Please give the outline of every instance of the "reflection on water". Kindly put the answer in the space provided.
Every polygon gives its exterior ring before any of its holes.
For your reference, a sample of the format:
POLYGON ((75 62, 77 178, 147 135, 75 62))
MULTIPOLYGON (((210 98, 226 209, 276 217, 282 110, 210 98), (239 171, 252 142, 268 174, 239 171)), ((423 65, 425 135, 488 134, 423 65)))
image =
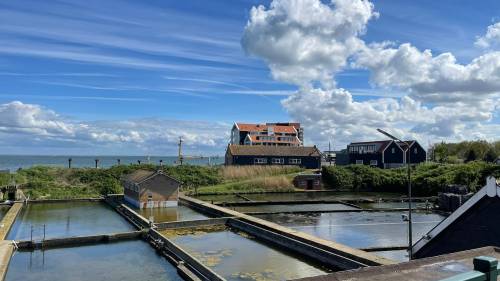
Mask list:
POLYGON ((321 211, 344 210, 353 210, 358 208, 356 208, 348 205, 333 203, 329 204, 283 204, 263 205, 241 206, 227 207, 240 212, 294 212, 305 211, 321 211))
POLYGON ((379 256, 380 256, 391 259, 392 260, 404 262, 402 261, 408 261, 408 252, 405 250, 396 250, 394 251, 382 251, 372 252, 375 254, 379 256))
POLYGON ((10 262, 5 281, 12 281, 87 281, 127 281, 144 280, 153 281, 182 280, 177 274, 175 268, 160 256, 155 253, 149 245, 141 240, 70 248, 52 249, 43 251, 25 252, 15 252, 10 262))
POLYGON ((30 240, 32 228, 33 225, 33 240, 43 239, 43 225, 45 225, 46 238, 77 236, 111 233, 129 231, 134 229, 130 224, 105 203, 101 202, 73 202, 69 203, 38 203, 25 205, 21 211, 8 235, 8 239, 17 240, 30 240))
MULTIPOLYGON (((369 209, 381 209, 402 208, 408 208, 408 202, 377 202, 375 203, 358 203, 357 205, 362 208, 369 209)), ((427 204, 424 202, 412 202, 412 208, 426 208, 426 205, 430 207, 433 204, 429 203, 427 204)))
POLYGON ((135 208, 133 209, 145 218, 154 222, 166 222, 179 221, 194 220, 205 219, 209 217, 202 214, 186 206, 180 205, 175 207, 155 208, 142 208, 144 209, 135 208))
MULTIPOLYGON (((402 216, 403 212, 346 212, 344 213, 283 214, 258 215, 258 217, 301 231, 317 236, 321 238, 338 242, 356 248, 362 248, 380 246, 397 246, 406 245, 408 234, 407 230, 408 224, 402 220, 402 216)), ((413 240, 415 241, 425 234, 445 217, 434 213, 415 212, 412 217, 413 223, 413 240)))
POLYGON ((225 231, 205 232, 200 232, 190 235, 180 235, 171 239, 194 256, 228 280, 286 280, 325 274, 327 271, 317 265, 286 252, 271 247, 256 240, 244 233, 236 233, 230 230, 225 231))

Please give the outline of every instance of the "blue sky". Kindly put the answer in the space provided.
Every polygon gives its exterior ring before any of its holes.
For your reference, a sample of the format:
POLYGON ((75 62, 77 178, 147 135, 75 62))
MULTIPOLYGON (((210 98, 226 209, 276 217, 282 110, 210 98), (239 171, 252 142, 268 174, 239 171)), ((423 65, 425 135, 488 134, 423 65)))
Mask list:
MULTIPOLYGON (((17 101, 54 113, 59 120, 67 120, 72 124, 94 124, 105 122, 148 119, 195 122, 207 122, 228 130, 234 121, 256 122, 302 120, 281 102, 301 86, 274 79, 269 68, 269 62, 254 54, 245 54, 240 42, 253 6, 262 5, 269 7, 270 1, 82 1, 21 1, 0 2, 0 105, 17 101)), ((378 18, 370 20, 361 39, 367 43, 389 41, 396 45, 408 42, 420 50, 430 49, 434 55, 451 51, 459 64, 467 64, 485 51, 474 47, 477 36, 484 35, 487 27, 499 20, 500 6, 498 1, 374 1, 374 10, 380 14, 378 18)), ((56 138, 52 132, 50 137, 43 135, 33 136, 39 141, 14 143, 4 142, 0 153, 37 153, 42 146, 44 153, 69 154, 98 154, 103 153, 124 154, 124 147, 132 154, 145 153, 144 146, 113 146, 108 144, 71 146, 72 140, 56 138)), ((352 94, 354 101, 362 102, 387 97, 402 97, 402 89, 381 87, 370 82, 370 69, 346 69, 335 74, 338 89, 343 87, 352 94)), ((217 140, 215 145, 199 146, 193 142, 189 148, 194 152, 223 153, 224 140, 217 140)), ((173 142, 168 141, 162 149, 145 149, 154 154, 175 153, 173 142)), ((324 143, 335 136, 323 137, 313 136, 308 143, 324 143)), ((488 123, 498 124, 498 109, 492 109, 493 117, 488 123)), ((20 133, 13 130, 4 134, 20 138, 20 133)))

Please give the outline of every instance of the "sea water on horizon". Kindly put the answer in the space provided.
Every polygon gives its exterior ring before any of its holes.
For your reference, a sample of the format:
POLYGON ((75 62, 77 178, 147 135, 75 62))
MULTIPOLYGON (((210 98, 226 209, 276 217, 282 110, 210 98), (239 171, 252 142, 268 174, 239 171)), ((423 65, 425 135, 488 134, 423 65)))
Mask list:
MULTIPOLYGON (((39 156, 17 155, 0 155, 0 170, 8 169, 12 172, 20 168, 27 168, 38 165, 61 167, 68 167, 68 159, 72 158, 71 167, 95 167, 95 159, 99 159, 98 166, 104 168, 112 166, 117 164, 119 158, 121 164, 137 164, 139 160, 143 164, 149 163, 158 165, 160 160, 163 160, 163 165, 173 165, 177 160, 177 156, 92 156, 39 156)), ((209 165, 209 157, 205 157, 200 159, 188 159, 184 160, 184 164, 199 165, 209 165)), ((222 164, 224 161, 224 157, 212 156, 210 159, 210 165, 222 164)))

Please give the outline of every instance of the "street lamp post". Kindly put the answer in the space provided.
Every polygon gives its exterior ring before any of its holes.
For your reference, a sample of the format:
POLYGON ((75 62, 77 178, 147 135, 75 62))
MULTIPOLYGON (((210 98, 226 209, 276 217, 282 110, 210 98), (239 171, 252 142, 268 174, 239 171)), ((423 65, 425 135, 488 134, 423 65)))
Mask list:
POLYGON ((410 164, 411 166, 410 155, 411 155, 410 150, 410 143, 405 141, 403 141, 387 132, 381 129, 377 129, 377 131, 381 133, 395 141, 396 141, 407 144, 406 145, 405 155, 407 152, 407 174, 408 180, 407 178, 408 184, 408 247, 409 261, 410 259, 411 261, 413 252, 412 249, 412 200, 411 177, 411 169, 410 164))

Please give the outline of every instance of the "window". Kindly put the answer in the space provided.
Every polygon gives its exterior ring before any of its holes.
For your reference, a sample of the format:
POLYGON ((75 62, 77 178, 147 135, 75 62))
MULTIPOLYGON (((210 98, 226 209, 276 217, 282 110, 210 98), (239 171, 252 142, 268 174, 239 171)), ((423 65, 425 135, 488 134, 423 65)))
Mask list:
POLYGON ((393 149, 391 150, 393 155, 395 152, 395 148, 391 148, 393 149))
POLYGON ((265 164, 267 163, 267 159, 265 158, 254 158, 254 164, 265 164))
POLYGON ((146 200, 151 201, 153 200, 153 196, 152 192, 148 192, 148 199, 146 200))
POLYGON ((301 164, 301 159, 293 158, 292 158, 288 160, 289 164, 301 164))
POLYGON ((373 166, 377 166, 378 165, 378 161, 376 160, 370 160, 370 165, 373 166))
POLYGON ((356 160, 356 164, 363 164, 363 160, 356 160))
POLYGON ((272 164, 284 164, 284 158, 272 158, 272 164))
POLYGON ((416 148, 414 148, 414 154, 417 154, 418 153, 418 149, 416 148))

